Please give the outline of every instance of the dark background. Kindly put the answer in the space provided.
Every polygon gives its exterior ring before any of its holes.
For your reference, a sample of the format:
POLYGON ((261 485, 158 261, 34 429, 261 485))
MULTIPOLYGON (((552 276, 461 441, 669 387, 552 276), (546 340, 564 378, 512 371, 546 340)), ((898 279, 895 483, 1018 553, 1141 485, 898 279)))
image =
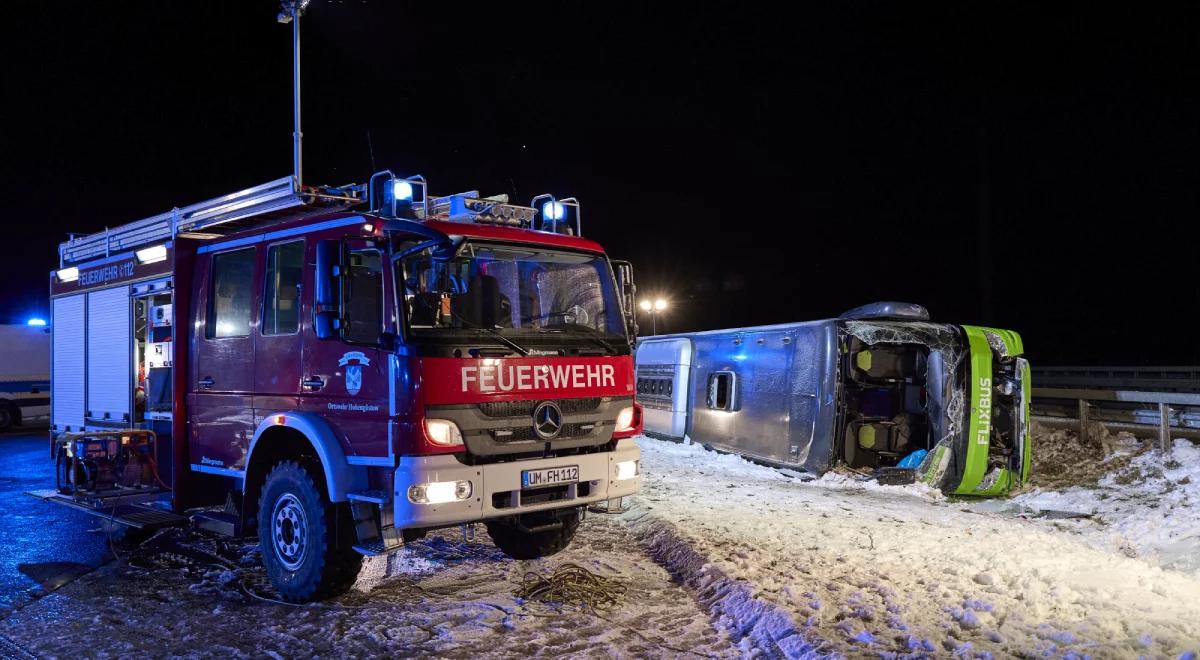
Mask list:
MULTIPOLYGON (((473 189, 526 201, 541 191, 581 197, 585 233, 634 264, 642 292, 672 300, 658 330, 684 331, 829 317, 867 301, 893 299, 920 302, 942 321, 998 325, 1023 332, 1031 359, 1044 364, 1200 363, 1200 338, 1190 331, 1199 296, 1195 280, 1200 196, 1197 17, 1192 9, 1104 13, 1092 5, 1019 8, 994 4, 837 3, 787 14, 752 4, 491 3, 491 9, 448 3, 314 0, 303 25, 305 184, 362 182, 374 168, 426 175, 436 195, 473 189)), ((7 4, 0 28, 3 73, 0 123, 1 317, 14 322, 47 311, 47 276, 67 231, 90 232, 288 175, 291 171, 291 29, 276 23, 274 1, 228 2, 20 2, 7 4)))

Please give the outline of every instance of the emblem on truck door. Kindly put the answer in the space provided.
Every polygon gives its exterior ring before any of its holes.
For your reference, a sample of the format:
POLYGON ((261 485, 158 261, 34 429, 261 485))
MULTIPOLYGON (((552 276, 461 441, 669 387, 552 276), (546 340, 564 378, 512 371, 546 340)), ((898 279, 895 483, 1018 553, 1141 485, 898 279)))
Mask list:
POLYGON ((561 409, 553 401, 544 401, 535 408, 533 413, 534 431, 542 440, 550 440, 558 436, 563 426, 561 409))
POLYGON ((352 396, 357 395, 361 389, 362 383, 362 365, 369 365, 370 361, 362 352, 355 351, 345 353, 339 360, 339 367, 345 367, 345 381, 346 391, 352 396))

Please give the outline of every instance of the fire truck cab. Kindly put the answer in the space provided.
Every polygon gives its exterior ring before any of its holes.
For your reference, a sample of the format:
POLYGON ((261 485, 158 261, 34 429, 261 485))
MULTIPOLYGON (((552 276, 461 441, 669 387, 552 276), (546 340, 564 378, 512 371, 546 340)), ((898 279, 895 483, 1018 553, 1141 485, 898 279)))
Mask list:
POLYGON ((599 245, 582 237, 579 202, 542 195, 526 207, 474 192, 431 198, 424 179, 382 172, 363 185, 296 189, 291 177, 61 244, 60 267, 51 276, 53 347, 51 442, 58 483, 37 496, 101 516, 118 529, 140 530, 185 523, 231 535, 258 535, 268 576, 283 597, 296 602, 327 597, 352 586, 363 556, 387 553, 433 529, 482 522, 498 547, 519 560, 552 554, 569 544, 588 506, 615 505, 639 488, 641 409, 635 402, 631 344, 633 283, 630 265, 609 260, 599 245))

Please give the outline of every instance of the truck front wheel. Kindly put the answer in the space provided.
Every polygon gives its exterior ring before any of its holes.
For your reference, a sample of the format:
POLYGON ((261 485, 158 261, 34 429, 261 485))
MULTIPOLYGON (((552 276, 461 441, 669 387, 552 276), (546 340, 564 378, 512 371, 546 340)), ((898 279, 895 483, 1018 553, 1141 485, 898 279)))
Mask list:
MULTIPOLYGON (((344 592, 353 585, 361 566, 361 555, 353 550, 352 525, 338 525, 338 505, 331 503, 319 487, 312 471, 294 461, 284 461, 275 465, 265 480, 259 504, 258 527, 263 562, 271 582, 284 599, 295 603, 321 599, 344 592)), ((343 517, 349 521, 348 508, 343 517)))
POLYGON ((568 546, 576 533, 582 519, 582 507, 563 511, 554 511, 523 515, 512 519, 504 519, 492 520, 485 523, 488 533, 495 545, 511 558, 521 560, 535 559, 556 554, 568 546))

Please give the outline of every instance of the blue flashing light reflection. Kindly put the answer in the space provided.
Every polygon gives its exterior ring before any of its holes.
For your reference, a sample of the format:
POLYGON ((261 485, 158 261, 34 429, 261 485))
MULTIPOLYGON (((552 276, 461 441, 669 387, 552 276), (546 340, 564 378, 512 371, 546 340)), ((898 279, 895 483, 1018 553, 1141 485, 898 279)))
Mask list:
POLYGON ((47 325, 46 320, 39 318, 34 317, 27 320, 27 325, 30 326, 43 327, 47 325))
POLYGON ((393 199, 400 201, 412 201, 413 197, 413 186, 409 181, 401 180, 393 180, 393 199))

